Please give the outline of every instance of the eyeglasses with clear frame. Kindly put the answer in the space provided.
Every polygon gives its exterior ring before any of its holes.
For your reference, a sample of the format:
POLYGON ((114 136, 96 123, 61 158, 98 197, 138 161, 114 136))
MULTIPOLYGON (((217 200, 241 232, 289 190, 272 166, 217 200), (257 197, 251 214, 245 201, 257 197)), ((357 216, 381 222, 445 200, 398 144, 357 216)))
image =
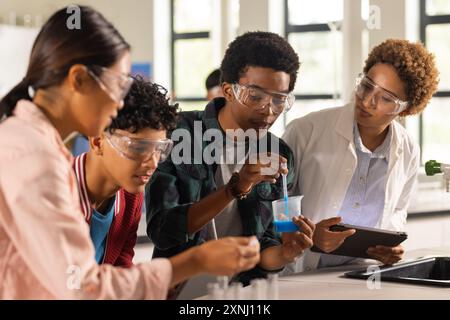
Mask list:
POLYGON ((375 108, 380 110, 384 113, 390 115, 397 115, 406 110, 409 105, 407 101, 403 101, 393 94, 384 88, 380 86, 374 82, 364 74, 360 74, 357 79, 356 84, 356 93, 357 97, 364 101, 370 96, 371 100, 371 105, 375 108))
POLYGON ((95 65, 92 65, 87 67, 89 73, 92 77, 98 84, 103 91, 116 103, 121 104, 128 93, 134 81, 132 77, 116 72, 104 67, 95 65))
POLYGON ((122 157, 143 163, 149 161, 155 157, 157 157, 159 163, 164 162, 168 157, 173 147, 173 142, 169 139, 157 140, 137 138, 133 138, 118 132, 110 133, 105 131, 105 137, 108 142, 122 157))
POLYGON ((232 88, 233 92, 237 100, 242 104, 253 110, 261 112, 269 105, 273 113, 277 115, 283 112, 288 112, 291 108, 295 102, 295 98, 294 94, 290 93, 284 93, 273 91, 265 90, 255 86, 249 85, 242 85, 237 83, 233 83, 232 88))

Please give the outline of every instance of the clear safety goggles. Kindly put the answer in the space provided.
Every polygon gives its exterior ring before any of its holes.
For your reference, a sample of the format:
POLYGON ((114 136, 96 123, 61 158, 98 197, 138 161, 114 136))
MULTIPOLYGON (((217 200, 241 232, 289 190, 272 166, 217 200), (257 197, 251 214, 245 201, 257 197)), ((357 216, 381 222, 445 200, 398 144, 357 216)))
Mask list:
POLYGON ((356 94, 361 100, 365 101, 370 96, 370 102, 373 109, 378 109, 384 113, 390 115, 397 115, 406 110, 408 106, 408 102, 400 100, 400 99, 382 87, 373 82, 372 80, 363 74, 360 74, 357 79, 356 94))
POLYGON ((107 68, 99 66, 94 65, 88 67, 88 72, 98 84, 105 93, 116 103, 121 104, 128 93, 132 85, 134 80, 129 76, 119 73, 113 71, 107 68))
POLYGON ((264 90, 260 88, 254 86, 242 85, 235 83, 232 87, 233 92, 237 100, 242 104, 256 111, 263 111, 269 105, 274 114, 280 114, 283 112, 288 112, 294 104, 295 100, 295 96, 291 93, 287 94, 278 92, 264 90))
POLYGON ((128 159, 141 162, 147 162, 155 158, 157 159, 159 163, 164 162, 170 154, 173 146, 173 143, 171 139, 157 140, 134 138, 115 132, 112 134, 108 132, 105 132, 106 139, 113 148, 122 156, 128 159))

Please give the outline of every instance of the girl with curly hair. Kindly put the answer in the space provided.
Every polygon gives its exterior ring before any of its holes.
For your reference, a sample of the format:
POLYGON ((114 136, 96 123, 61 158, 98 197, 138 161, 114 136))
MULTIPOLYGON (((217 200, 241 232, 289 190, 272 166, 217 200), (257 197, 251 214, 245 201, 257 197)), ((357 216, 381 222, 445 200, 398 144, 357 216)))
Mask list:
MULTIPOLYGON (((395 120, 399 117, 418 115, 424 110, 437 88, 438 76, 434 58, 422 44, 401 40, 390 39, 375 47, 369 55, 362 73, 358 78, 353 101, 346 106, 313 113, 290 123, 283 138, 294 151, 296 168, 295 192, 305 195, 302 205, 304 214, 318 224, 313 238, 314 244, 323 254, 311 253, 291 268, 299 270, 334 266, 354 262, 352 258, 326 254, 331 253, 340 247, 347 237, 351 237, 356 231, 333 232, 328 229, 339 222, 354 225, 399 231, 405 228, 408 206, 415 186, 419 165, 419 147, 412 139, 402 125, 395 120)), ((367 256, 388 265, 400 261, 404 252, 402 246, 393 247, 377 246, 367 250, 367 256)))

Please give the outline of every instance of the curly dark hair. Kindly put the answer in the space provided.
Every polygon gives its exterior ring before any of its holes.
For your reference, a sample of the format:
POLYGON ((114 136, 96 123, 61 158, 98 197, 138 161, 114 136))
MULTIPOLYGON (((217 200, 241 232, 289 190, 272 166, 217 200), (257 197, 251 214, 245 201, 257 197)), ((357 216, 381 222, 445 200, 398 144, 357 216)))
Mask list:
POLYGON ((142 77, 139 76, 134 78, 134 82, 129 92, 124 101, 124 106, 119 112, 117 118, 115 118, 110 126, 106 130, 112 133, 115 129, 125 130, 134 133, 146 128, 161 130, 171 131, 176 128, 179 109, 178 104, 170 104, 166 89, 160 85, 150 82, 145 81, 142 77))
POLYGON ((404 82, 409 106, 406 110, 401 113, 400 116, 412 115, 421 113, 427 105, 437 89, 439 81, 439 72, 436 67, 434 55, 429 52, 422 43, 413 43, 406 40, 389 39, 374 48, 371 52, 365 64, 364 71, 366 73, 375 65, 380 63, 392 65, 395 69, 400 79, 404 82))
POLYGON ((226 52, 221 65, 222 81, 229 83, 234 83, 239 81, 249 66, 269 68, 279 71, 287 72, 290 76, 289 92, 294 89, 300 64, 298 55, 295 52, 290 44, 282 37, 274 33, 256 31, 258 32, 248 32, 236 38, 229 46, 226 52))

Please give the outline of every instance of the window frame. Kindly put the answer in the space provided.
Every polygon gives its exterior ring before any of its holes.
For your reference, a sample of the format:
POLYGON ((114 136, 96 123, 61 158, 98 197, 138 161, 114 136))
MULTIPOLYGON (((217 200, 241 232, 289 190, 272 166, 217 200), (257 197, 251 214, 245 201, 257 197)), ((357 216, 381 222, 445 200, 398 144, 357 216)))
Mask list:
MULTIPOLYGON (((426 29, 429 25, 444 24, 450 24, 450 14, 442 15, 428 15, 426 10, 427 8, 427 0, 420 0, 419 5, 420 6, 419 10, 420 20, 419 18, 420 30, 420 39, 425 46, 427 45, 426 29)), ((422 113, 419 118, 419 141, 420 149, 423 150, 424 142, 424 118, 422 113)), ((450 90, 442 90, 436 92, 433 96, 433 98, 450 98, 450 90)), ((420 157, 420 161, 423 165, 423 153, 421 152, 420 157)))
MULTIPOLYGON (((211 31, 186 32, 182 33, 175 32, 174 16, 175 10, 175 0, 170 0, 170 31, 171 39, 170 52, 171 58, 170 56, 171 72, 170 79, 172 91, 176 93, 177 91, 175 77, 176 72, 175 59, 175 47, 176 41, 181 40, 211 39, 211 31)), ((203 102, 207 99, 204 97, 199 95, 199 96, 188 97, 176 96, 176 102, 203 102)))
MULTIPOLYGON (((294 34, 310 32, 330 32, 332 31, 327 23, 319 23, 309 24, 303 25, 291 24, 289 20, 289 0, 284 0, 284 9, 284 36, 287 41, 289 41, 289 35, 294 34)), ((339 100, 342 96, 342 92, 334 92, 336 93, 324 94, 295 94, 296 101, 302 101, 325 100, 339 100)), ((284 128, 286 128, 288 119, 286 114, 283 112, 283 122, 284 128)), ((337 24, 337 21, 333 21, 333 23, 337 24)), ((341 27, 337 30, 342 31, 341 27)))
MULTIPOLYGON (((330 32, 332 31, 326 23, 320 23, 303 25, 299 25, 291 24, 289 20, 289 0, 284 0, 284 35, 287 41, 289 40, 289 36, 290 34, 310 32, 330 32)), ((329 100, 340 99, 341 93, 337 93, 337 96, 332 93, 330 94, 295 94, 296 100, 329 100)), ((336 21, 333 22, 336 23, 336 21)))

